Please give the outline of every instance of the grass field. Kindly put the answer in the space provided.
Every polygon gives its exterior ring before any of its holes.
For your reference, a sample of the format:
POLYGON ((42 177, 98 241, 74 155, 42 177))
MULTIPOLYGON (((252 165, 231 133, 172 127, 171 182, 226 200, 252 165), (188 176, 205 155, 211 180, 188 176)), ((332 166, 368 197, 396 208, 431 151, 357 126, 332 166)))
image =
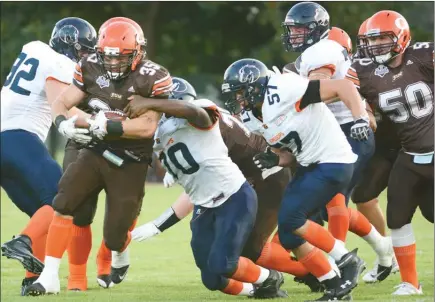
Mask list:
MULTIPOLYGON (((247 301, 234 297, 226 296, 218 292, 209 292, 202 286, 199 272, 194 263, 189 244, 191 235, 187 219, 172 229, 151 240, 142 243, 134 242, 130 245, 131 266, 125 281, 121 284, 111 289, 106 290, 99 287, 96 282, 96 267, 95 263, 96 253, 101 241, 102 231, 102 221, 104 210, 103 196, 100 195, 101 202, 93 227, 93 248, 88 267, 89 290, 85 292, 66 292, 67 274, 67 264, 65 255, 61 268, 61 283, 62 289, 60 295, 34 298, 19 296, 20 286, 24 273, 20 263, 2 257, 1 266, 1 301, 27 301, 31 299, 53 301, 114 301, 118 302, 151 301, 247 301)), ((361 283, 353 293, 354 300, 387 301, 434 301, 434 240, 433 225, 425 221, 418 211, 414 219, 413 225, 417 240, 417 257, 419 276, 425 295, 411 298, 394 298, 390 295, 395 285, 399 284, 399 274, 390 277, 382 283, 371 285, 361 283)), ((158 185, 148 185, 139 224, 154 218, 170 205, 181 191, 179 187, 168 189, 158 185)), ((29 219, 15 207, 2 190, 1 195, 1 242, 9 240, 14 234, 18 234, 29 219)), ((309 299, 318 298, 318 294, 310 294, 307 287, 294 283, 291 276, 287 276, 283 286, 290 294, 288 301, 303 301, 309 299)), ((349 234, 348 248, 359 247, 359 254, 371 268, 375 256, 366 243, 352 234, 349 234)), ((382 204, 385 208, 385 196, 382 196, 382 204)))

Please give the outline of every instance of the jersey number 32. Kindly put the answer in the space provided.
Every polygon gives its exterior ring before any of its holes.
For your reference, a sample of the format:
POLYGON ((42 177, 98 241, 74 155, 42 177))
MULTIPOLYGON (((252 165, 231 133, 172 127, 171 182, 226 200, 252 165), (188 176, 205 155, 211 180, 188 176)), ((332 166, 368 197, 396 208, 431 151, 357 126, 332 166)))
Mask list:
POLYGON ((22 95, 29 96, 31 92, 30 91, 19 86, 19 83, 21 79, 25 80, 30 82, 30 81, 34 80, 38 66, 39 66, 39 60, 34 58, 28 58, 26 61, 27 54, 22 51, 18 57, 4 83, 4 87, 11 85, 9 89, 18 94, 22 95), (29 66, 26 68, 22 68, 23 62, 25 66, 29 66))

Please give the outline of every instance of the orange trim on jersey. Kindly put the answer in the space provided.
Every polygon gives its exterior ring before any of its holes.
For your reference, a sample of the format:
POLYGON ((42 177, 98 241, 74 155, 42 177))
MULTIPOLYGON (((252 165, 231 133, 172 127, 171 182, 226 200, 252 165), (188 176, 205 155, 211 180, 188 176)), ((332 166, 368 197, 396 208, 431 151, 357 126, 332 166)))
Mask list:
POLYGON ((83 80, 82 76, 81 76, 76 73, 74 73, 74 79, 82 84, 83 84, 83 80))
POLYGON ((82 72, 81 68, 78 63, 77 65, 76 63, 75 69, 77 72, 81 74, 82 72))
POLYGON ((208 131, 212 129, 218 123, 221 116, 220 112, 219 111, 216 106, 212 106, 208 107, 201 107, 206 110, 214 111, 216 115, 216 119, 213 124, 208 127, 202 128, 203 127, 199 127, 189 122, 190 125, 199 130, 206 131, 208 131))
POLYGON ((300 108, 301 100, 303 99, 301 99, 295 103, 295 108, 297 112, 301 112, 303 109, 300 108))
POLYGON ((356 72, 351 69, 349 69, 347 73, 349 75, 355 78, 358 78, 358 76, 356 72))
POLYGON ((161 82, 154 84, 152 88, 153 94, 158 95, 162 90, 165 91, 164 89, 168 87, 169 89, 172 85, 172 79, 171 77, 167 77, 169 78, 161 82))
POLYGON ((65 84, 69 85, 71 83, 64 82, 60 80, 50 76, 46 78, 46 81, 52 80, 65 84))
POLYGON ((355 85, 359 87, 360 86, 360 82, 359 80, 354 78, 347 75, 346 76, 345 78, 348 80, 349 80, 355 85))
POLYGON ((330 75, 332 76, 334 75, 336 70, 336 66, 332 64, 328 64, 318 68, 311 71, 309 72, 312 73, 310 72, 314 72, 323 68, 325 68, 330 70, 332 74, 330 75))

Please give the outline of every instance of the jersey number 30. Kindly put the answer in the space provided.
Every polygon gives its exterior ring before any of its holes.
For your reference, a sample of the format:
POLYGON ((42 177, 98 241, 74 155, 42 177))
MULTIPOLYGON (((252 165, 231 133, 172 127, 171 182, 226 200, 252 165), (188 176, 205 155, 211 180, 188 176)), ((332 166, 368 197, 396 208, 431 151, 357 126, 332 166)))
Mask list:
POLYGON ((18 94, 29 96, 31 92, 19 86, 19 82, 22 78, 27 81, 31 81, 34 80, 38 66, 39 66, 39 60, 34 58, 28 58, 26 61, 27 54, 22 51, 18 57, 4 83, 4 87, 8 86, 12 83, 10 90, 11 90, 18 94), (22 69, 17 73, 23 63, 27 66, 30 66, 30 70, 26 71, 27 70, 22 69))
POLYGON ((199 164, 195 160, 188 149, 186 144, 180 142, 172 146, 167 150, 166 155, 163 151, 160 155, 160 159, 167 170, 174 178, 177 178, 177 174, 173 172, 169 163, 168 160, 179 170, 184 174, 188 175, 193 174, 199 170, 199 164), (183 166, 178 159, 183 159, 188 165, 188 167, 183 166), (179 157, 176 155, 182 155, 179 157))

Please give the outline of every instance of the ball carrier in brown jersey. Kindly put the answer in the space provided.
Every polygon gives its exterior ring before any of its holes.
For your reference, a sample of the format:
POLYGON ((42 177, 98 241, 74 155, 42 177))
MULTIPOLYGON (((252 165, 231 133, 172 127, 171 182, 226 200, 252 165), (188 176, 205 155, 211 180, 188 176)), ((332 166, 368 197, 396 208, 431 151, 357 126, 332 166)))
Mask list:
POLYGON ((48 236, 45 268, 37 281, 26 290, 27 295, 39 295, 49 293, 58 293, 60 289, 58 273, 61 258, 68 245, 71 234, 72 220, 79 206, 98 190, 105 189, 107 198, 104 236, 107 249, 121 251, 125 249, 131 238, 129 231, 137 216, 141 206, 144 193, 144 186, 147 169, 152 153, 152 140, 160 115, 150 111, 131 120, 119 121, 107 120, 104 112, 108 110, 122 111, 134 94, 146 97, 167 97, 173 82, 167 70, 157 64, 143 58, 142 46, 144 42, 133 25, 123 22, 115 22, 108 25, 101 31, 97 45, 97 53, 81 61, 77 66, 72 85, 64 92, 52 106, 53 117, 56 125, 68 122, 66 110, 86 99, 89 107, 100 110, 94 120, 88 120, 91 133, 100 140, 95 145, 81 151, 76 161, 70 165, 59 183, 59 192, 54 201, 55 216, 51 225, 48 236), (111 151, 107 160, 104 156, 105 151, 111 151))
MULTIPOLYGON (((258 209, 255 224, 251 234, 242 252, 242 256, 248 258, 257 264, 269 269, 273 269, 300 277, 305 276, 308 272, 303 265, 290 257, 290 253, 283 248, 278 241, 269 242, 269 238, 277 226, 277 217, 283 193, 291 178, 291 170, 286 168, 275 168, 262 172, 254 163, 252 159, 256 154, 265 151, 267 145, 263 138, 257 135, 251 134, 242 122, 225 110, 220 108, 221 115, 219 125, 224 142, 228 149, 228 154, 232 161, 237 165, 256 191, 258 198, 258 209)), ((139 241, 143 241, 157 235, 173 226, 192 212, 193 206, 187 194, 183 193, 164 213, 154 220, 136 228, 132 233, 132 239, 139 241)), ((196 93, 193 87, 184 79, 173 77, 174 88, 172 92, 172 98, 186 100, 196 99, 196 93)))
MULTIPOLYGON (((75 211, 73 222, 72 236, 68 249, 69 271, 68 283, 67 290, 82 291, 87 290, 87 262, 91 251, 92 243, 92 237, 91 226, 96 212, 98 199, 99 189, 75 211)), ((122 281, 126 275, 129 265, 128 248, 121 253, 117 252, 112 252, 107 248, 103 238, 97 253, 97 282, 101 287, 108 288, 122 281)), ((69 165, 77 160, 79 153, 83 146, 69 140, 65 147, 65 153, 63 163, 63 171, 66 171, 69 165)), ((140 43, 142 55, 140 56, 145 57, 146 51, 146 40, 140 26, 134 21, 128 18, 122 17, 115 17, 106 21, 99 29, 100 34, 106 26, 114 22, 126 22, 132 24, 136 29, 139 35, 139 39, 145 42, 140 43)), ((89 100, 82 101, 77 107, 88 113, 88 118, 97 113, 99 109, 88 106, 89 101, 92 97, 88 96, 89 100)), ((83 127, 89 127, 89 124, 84 123, 83 127)))
POLYGON ((372 102, 383 116, 393 122, 402 147, 391 171, 388 183, 387 225, 391 230, 393 245, 400 269, 402 282, 393 295, 408 295, 423 294, 418 280, 416 265, 416 245, 411 222, 418 206, 424 217, 430 222, 434 223, 434 154, 433 89, 434 85, 433 42, 416 43, 410 46, 411 36, 408 23, 403 16, 393 11, 379 11, 368 20, 364 38, 367 53, 371 60, 356 60, 348 71, 347 78, 353 81, 363 97, 372 102))

